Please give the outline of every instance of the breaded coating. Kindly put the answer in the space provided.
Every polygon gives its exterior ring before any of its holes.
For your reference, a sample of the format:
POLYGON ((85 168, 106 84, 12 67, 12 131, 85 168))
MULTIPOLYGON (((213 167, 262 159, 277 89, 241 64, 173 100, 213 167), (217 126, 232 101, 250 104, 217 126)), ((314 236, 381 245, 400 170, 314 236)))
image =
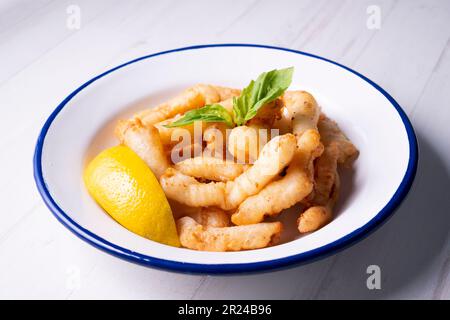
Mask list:
POLYGON ((234 180, 238 176, 244 172, 246 165, 241 164, 230 161, 226 161, 218 158, 208 157, 202 156, 204 157, 197 157, 184 160, 176 164, 175 168, 182 173, 196 178, 201 178, 214 181, 227 181, 234 180))
POLYGON ((226 227, 220 228, 208 226, 204 226, 198 223, 193 219, 189 217, 183 217, 177 221, 177 226, 178 232, 182 246, 190 249, 206 251, 236 251, 263 248, 275 244, 279 241, 280 234, 282 230, 282 224, 279 222, 265 223, 261 223, 254 225, 226 227))
POLYGON ((170 164, 167 158, 157 129, 153 126, 144 126, 139 119, 120 121, 116 128, 115 132, 121 143, 127 146, 131 149, 147 164, 158 179, 159 179, 169 166, 170 164))

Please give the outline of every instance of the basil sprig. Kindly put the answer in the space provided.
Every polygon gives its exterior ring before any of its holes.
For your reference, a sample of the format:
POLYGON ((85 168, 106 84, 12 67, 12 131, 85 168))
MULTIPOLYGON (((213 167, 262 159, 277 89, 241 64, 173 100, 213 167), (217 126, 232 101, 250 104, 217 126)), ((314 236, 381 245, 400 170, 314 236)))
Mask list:
POLYGON ((291 84, 294 67, 284 69, 271 71, 262 73, 255 81, 252 80, 248 86, 244 88, 240 96, 233 99, 233 111, 234 121, 238 126, 243 124, 254 117, 262 106, 273 101, 283 94, 291 84))
POLYGON ((277 70, 261 73, 256 80, 252 80, 248 86, 242 90, 241 95, 233 98, 233 112, 232 116, 224 107, 219 104, 206 105, 202 108, 189 111, 180 119, 166 126, 167 127, 175 127, 188 125, 195 121, 214 122, 221 122, 226 123, 230 127, 242 125, 254 117, 263 106, 273 101, 282 95, 291 84, 294 67, 277 70))

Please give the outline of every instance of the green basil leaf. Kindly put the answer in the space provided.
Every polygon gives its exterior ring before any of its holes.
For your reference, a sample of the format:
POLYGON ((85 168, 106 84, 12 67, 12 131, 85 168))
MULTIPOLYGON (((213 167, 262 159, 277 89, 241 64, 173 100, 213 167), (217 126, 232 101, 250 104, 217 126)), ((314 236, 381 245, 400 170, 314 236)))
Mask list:
POLYGON ((261 73, 255 81, 252 80, 248 86, 244 89, 239 97, 233 100, 233 112, 234 120, 237 125, 241 125, 255 116, 261 107, 273 101, 283 94, 291 84, 294 67, 283 69, 261 73))
POLYGON ((185 113, 183 117, 172 123, 164 126, 167 127, 176 127, 185 126, 191 124, 196 121, 213 122, 221 122, 226 123, 229 127, 233 126, 233 121, 232 117, 228 112, 222 105, 218 104, 213 104, 211 105, 207 105, 201 108, 192 110, 185 113))
POLYGON ((252 80, 248 86, 242 90, 241 95, 238 97, 234 97, 233 100, 233 118, 235 123, 239 126, 244 124, 246 120, 245 119, 247 112, 248 114, 249 107, 251 104, 251 100, 250 102, 251 95, 255 82, 252 80))

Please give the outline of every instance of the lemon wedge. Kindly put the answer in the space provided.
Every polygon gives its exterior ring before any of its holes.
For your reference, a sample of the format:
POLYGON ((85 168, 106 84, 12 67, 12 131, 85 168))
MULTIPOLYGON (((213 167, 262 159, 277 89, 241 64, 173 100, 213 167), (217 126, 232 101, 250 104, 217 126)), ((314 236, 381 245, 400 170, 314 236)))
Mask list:
POLYGON ((156 177, 142 159, 126 146, 119 145, 105 150, 95 157, 88 165, 84 173, 84 182, 90 194, 109 215, 127 229, 141 236, 160 243, 178 247, 180 246, 175 223, 169 203, 156 177))

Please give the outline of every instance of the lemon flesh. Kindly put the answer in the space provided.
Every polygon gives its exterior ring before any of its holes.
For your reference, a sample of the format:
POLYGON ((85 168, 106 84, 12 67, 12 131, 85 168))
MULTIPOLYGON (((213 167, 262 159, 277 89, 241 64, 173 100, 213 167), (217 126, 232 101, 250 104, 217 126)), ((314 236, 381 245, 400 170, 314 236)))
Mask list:
POLYGON ((145 162, 128 147, 120 145, 105 150, 95 157, 88 165, 84 173, 84 182, 90 194, 109 215, 127 229, 141 236, 160 243, 178 247, 180 244, 173 215, 167 199, 157 179, 145 162))

